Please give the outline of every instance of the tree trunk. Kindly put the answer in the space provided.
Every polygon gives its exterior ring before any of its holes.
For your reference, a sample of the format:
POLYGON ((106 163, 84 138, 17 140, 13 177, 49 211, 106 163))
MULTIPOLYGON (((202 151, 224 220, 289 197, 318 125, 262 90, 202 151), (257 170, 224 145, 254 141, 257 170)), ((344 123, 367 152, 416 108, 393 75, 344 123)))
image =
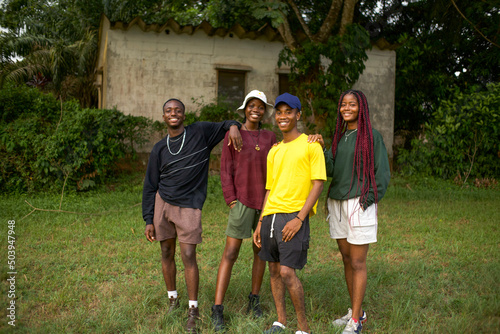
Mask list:
POLYGON ((344 0, 344 4, 342 12, 341 22, 340 27, 339 34, 342 35, 345 33, 347 25, 351 24, 353 20, 353 18, 355 6, 357 4, 358 0, 344 0))
POLYGON ((328 14, 323 23, 321 27, 314 37, 315 42, 325 43, 331 35, 332 30, 336 23, 339 15, 342 4, 342 0, 333 0, 329 10, 328 14))

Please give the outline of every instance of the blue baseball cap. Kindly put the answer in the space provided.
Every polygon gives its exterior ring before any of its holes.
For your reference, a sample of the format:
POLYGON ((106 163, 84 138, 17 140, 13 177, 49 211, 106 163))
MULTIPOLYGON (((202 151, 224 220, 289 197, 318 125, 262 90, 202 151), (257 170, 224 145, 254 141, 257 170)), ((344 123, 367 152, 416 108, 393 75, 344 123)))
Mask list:
POLYGON ((284 93, 276 98, 274 107, 276 108, 276 106, 280 103, 285 103, 291 107, 293 109, 297 108, 300 112, 301 108, 301 103, 298 97, 290 94, 288 93, 284 93))

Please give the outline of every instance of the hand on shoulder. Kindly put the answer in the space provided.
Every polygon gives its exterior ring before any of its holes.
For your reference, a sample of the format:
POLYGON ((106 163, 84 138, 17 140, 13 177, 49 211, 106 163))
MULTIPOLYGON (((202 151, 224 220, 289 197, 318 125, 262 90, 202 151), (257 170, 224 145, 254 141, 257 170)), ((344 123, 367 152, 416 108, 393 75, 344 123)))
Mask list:
POLYGON ((310 143, 314 143, 317 142, 324 148, 325 146, 323 138, 321 134, 312 134, 308 136, 308 140, 306 140, 310 143))

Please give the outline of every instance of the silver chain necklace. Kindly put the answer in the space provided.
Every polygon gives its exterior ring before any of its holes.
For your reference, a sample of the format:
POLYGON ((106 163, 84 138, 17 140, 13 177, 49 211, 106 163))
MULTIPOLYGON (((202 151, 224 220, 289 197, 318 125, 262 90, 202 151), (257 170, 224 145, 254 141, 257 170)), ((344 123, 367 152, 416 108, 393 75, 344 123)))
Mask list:
POLYGON ((351 132, 350 132, 348 135, 346 130, 346 132, 344 136, 345 136, 345 143, 347 141, 348 137, 349 136, 358 130, 357 128, 351 132))
MULTIPOLYGON (((179 154, 183 148, 185 141, 186 134, 186 130, 184 128, 183 134, 181 146, 177 152, 175 153, 172 152, 170 148, 169 141, 170 143, 170 137, 168 133, 167 137, 167 147, 171 155, 175 155, 174 156, 179 154)), ((177 139, 172 141, 173 142, 175 142, 179 140, 180 138, 177 139)))

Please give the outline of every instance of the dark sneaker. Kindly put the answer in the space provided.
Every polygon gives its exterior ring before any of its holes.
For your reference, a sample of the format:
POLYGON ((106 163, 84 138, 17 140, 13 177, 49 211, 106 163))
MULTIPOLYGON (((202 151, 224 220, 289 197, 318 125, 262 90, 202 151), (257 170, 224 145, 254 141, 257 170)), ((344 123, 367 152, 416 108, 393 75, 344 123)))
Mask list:
POLYGON ((247 313, 248 313, 252 312, 254 316, 258 318, 261 317, 262 317, 263 313, 261 308, 260 303, 259 295, 254 295, 250 293, 248 297, 249 299, 249 301, 247 309, 247 313))
POLYGON ((213 305, 212 308, 212 315, 211 317, 215 332, 223 331, 224 330, 224 326, 223 309, 224 309, 223 305, 213 305))
POLYGON ((173 298, 169 298, 169 307, 167 313, 171 313, 172 312, 179 307, 179 298, 175 298, 171 297, 173 298))
POLYGON ((285 333, 285 326, 283 325, 279 322, 275 321, 271 327, 267 330, 262 333, 267 334, 276 334, 285 333))
POLYGON ((197 327, 197 323, 199 319, 199 311, 198 307, 190 307, 188 311, 188 319, 186 327, 186 332, 192 334, 197 334, 198 332, 197 327))

